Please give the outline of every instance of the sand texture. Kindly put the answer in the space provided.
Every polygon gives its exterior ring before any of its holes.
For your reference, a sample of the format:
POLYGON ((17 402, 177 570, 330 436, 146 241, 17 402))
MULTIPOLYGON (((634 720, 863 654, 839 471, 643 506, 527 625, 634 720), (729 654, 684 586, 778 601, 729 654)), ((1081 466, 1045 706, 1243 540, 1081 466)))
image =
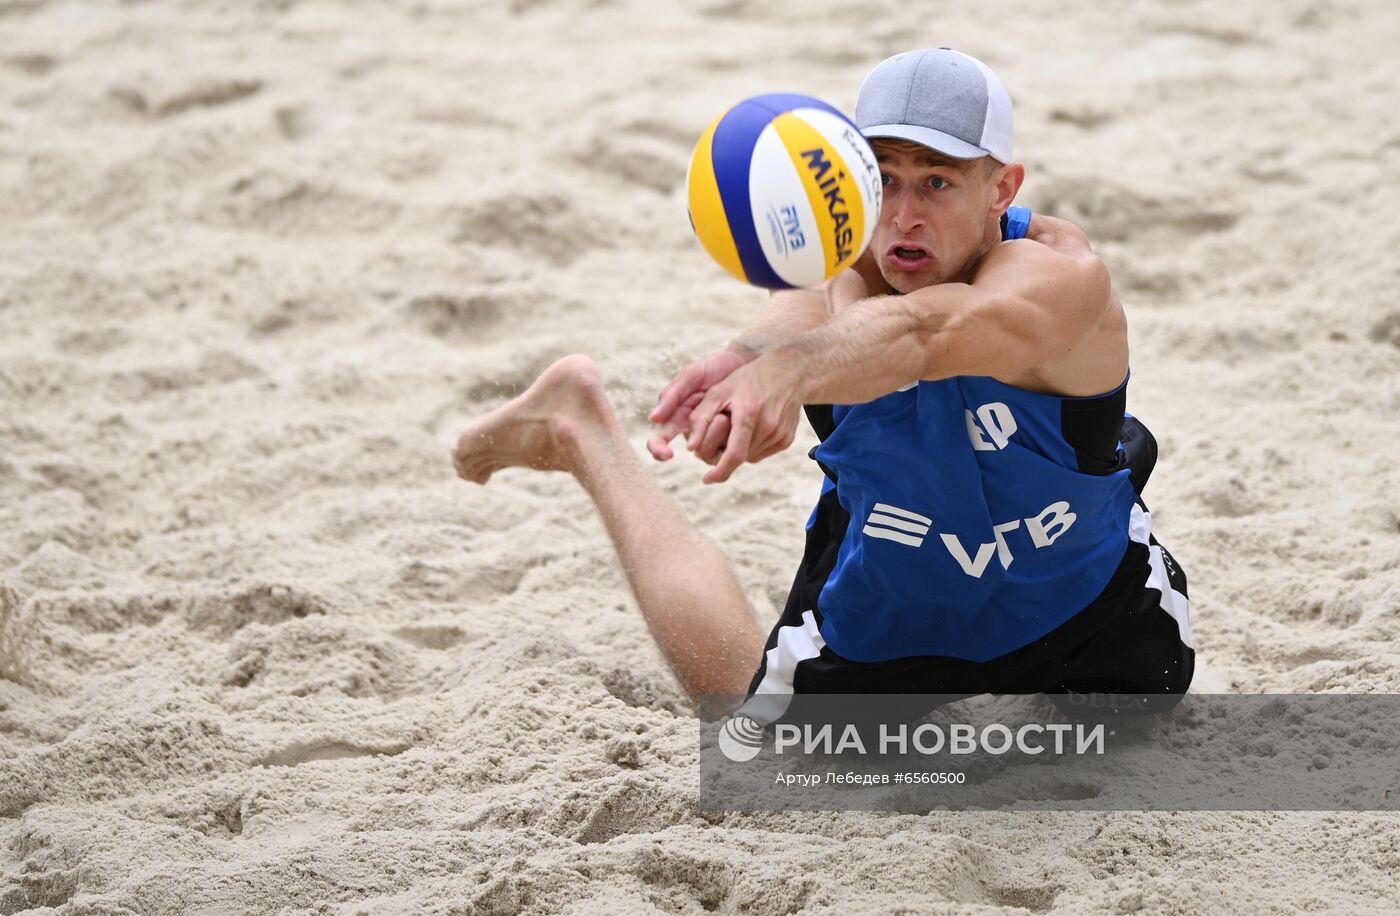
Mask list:
MULTIPOLYGON (((1207 912, 1383 912, 1400 900, 1400 818, 1377 814, 1084 813, 712 814, 697 804, 697 724, 644 627, 584 493, 568 477, 508 470, 481 489, 455 480, 446 449, 463 421, 504 401, 562 353, 593 354, 638 446, 649 406, 676 367, 730 339, 764 301, 709 262, 688 229, 682 183, 692 143, 725 106, 760 91, 806 91, 849 111, 864 73, 893 51, 949 43, 998 68, 1017 104, 1017 153, 1030 172, 1021 203, 1081 222, 1112 269, 1133 330, 1131 409, 1157 433, 1163 455, 1146 494, 1158 533, 1190 574, 1202 690, 1252 692, 1400 691, 1400 116, 1400 8, 1381 0, 992 3, 526 0, 506 2, 0 2, 0 913, 56 913, 1207 912)), ((692 519, 728 551, 766 628, 785 598, 819 482, 805 425, 794 448, 711 489, 689 455, 655 470, 692 519)))

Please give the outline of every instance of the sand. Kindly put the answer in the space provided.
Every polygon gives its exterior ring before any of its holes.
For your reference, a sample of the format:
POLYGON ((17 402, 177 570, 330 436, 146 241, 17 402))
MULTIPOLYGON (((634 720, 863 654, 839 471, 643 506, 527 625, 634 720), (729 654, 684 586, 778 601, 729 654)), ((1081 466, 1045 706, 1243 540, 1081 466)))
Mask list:
MULTIPOLYGON (((1134 813, 722 814, 698 808, 696 721, 648 636, 583 492, 567 477, 510 470, 480 489, 453 479, 446 448, 463 420, 500 403, 567 351, 594 355, 639 447, 646 410, 676 367, 728 340, 764 301, 709 263, 686 226, 682 183, 691 145, 709 119, 747 94, 801 90, 850 110, 863 73, 897 49, 949 43, 996 66, 1017 101, 1018 153, 1030 172, 1022 203, 1081 222, 1112 270, 1132 325, 1131 409, 1157 433, 1163 454, 1147 493, 1159 535, 1189 571, 1203 692, 1389 692, 1400 686, 1400 267, 1397 9, 1381 2, 959 4, 698 2, 118 3, 0 0, 0 864, 0 913, 752 912, 1375 912, 1400 900, 1400 820, 1383 814, 1134 813)), ((697 524, 728 550, 766 627, 784 598, 819 481, 805 427, 793 449, 710 489, 690 456, 655 470, 697 524)))

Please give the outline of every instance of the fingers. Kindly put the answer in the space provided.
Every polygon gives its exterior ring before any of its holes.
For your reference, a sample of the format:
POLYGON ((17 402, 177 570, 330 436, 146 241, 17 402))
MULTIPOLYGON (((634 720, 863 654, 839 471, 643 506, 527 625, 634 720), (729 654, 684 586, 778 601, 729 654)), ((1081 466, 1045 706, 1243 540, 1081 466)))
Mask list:
POLYGON ((663 422, 660 427, 647 441, 647 448, 656 460, 665 461, 674 457, 674 452, 669 443, 677 436, 686 430, 691 412, 703 399, 705 393, 698 391, 691 394, 674 409, 669 419, 663 422))
POLYGON ((653 417, 667 414, 662 427, 648 442, 648 450, 660 461, 675 456, 669 442, 683 430, 686 436, 686 445, 699 459, 716 466, 702 478, 705 483, 725 482, 742 463, 765 459, 792 444, 800 408, 787 395, 786 388, 781 392, 770 390, 777 383, 754 367, 733 367, 720 380, 713 380, 703 373, 691 380, 688 366, 664 392, 653 417))
POLYGON ((756 434, 751 442, 748 459, 750 463, 756 463, 782 451, 789 447, 794 440, 795 429, 785 433, 775 429, 771 431, 769 435, 761 438, 756 434))
POLYGON ((713 389, 706 394, 698 405, 692 409, 687 419, 687 448, 694 452, 704 440, 710 423, 723 407, 722 395, 713 389))
POLYGON ((722 411, 711 420, 703 439, 694 451, 697 457, 708 464, 714 465, 726 445, 731 431, 731 419, 728 411, 722 411))
POLYGON ((646 442, 647 450, 656 461, 668 461, 674 457, 674 452, 669 445, 669 441, 674 436, 663 433, 656 433, 649 437, 646 442))
POLYGON ((701 373, 697 364, 692 364, 683 369, 662 391, 655 406, 649 415, 649 420, 653 423, 664 423, 670 420, 677 408, 700 387, 701 373))
POLYGON ((709 471, 702 479, 705 484, 712 484, 727 481, 732 474, 748 457, 754 426, 754 415, 747 411, 741 411, 730 414, 731 429, 727 442, 716 466, 709 471))
POLYGON ((658 431, 648 438, 646 445, 651 455, 658 461, 666 461, 674 458, 674 451, 670 446, 670 442, 681 433, 681 427, 675 422, 667 422, 658 431))

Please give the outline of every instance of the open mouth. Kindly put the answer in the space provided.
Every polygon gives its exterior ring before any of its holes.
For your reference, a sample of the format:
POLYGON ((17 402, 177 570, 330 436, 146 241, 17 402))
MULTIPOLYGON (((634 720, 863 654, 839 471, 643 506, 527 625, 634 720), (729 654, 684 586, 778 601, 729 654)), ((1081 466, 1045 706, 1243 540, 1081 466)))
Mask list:
POLYGON ((888 247, 886 254, 887 259, 897 266, 908 269, 915 268, 921 266, 932 258, 931 253, 922 246, 897 243, 888 247))

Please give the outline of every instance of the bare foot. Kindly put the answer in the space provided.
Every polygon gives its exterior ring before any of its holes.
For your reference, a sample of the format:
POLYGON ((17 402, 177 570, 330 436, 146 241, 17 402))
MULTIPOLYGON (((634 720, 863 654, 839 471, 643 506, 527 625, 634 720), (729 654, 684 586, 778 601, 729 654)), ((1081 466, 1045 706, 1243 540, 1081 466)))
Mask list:
POLYGON ((575 471, 581 441, 590 434, 621 435, 619 422, 607 400, 600 375, 592 360, 583 354, 564 357, 548 367, 524 393, 471 424, 460 435, 452 458, 459 477, 483 485, 494 472, 508 467, 528 467, 543 470, 575 471))

